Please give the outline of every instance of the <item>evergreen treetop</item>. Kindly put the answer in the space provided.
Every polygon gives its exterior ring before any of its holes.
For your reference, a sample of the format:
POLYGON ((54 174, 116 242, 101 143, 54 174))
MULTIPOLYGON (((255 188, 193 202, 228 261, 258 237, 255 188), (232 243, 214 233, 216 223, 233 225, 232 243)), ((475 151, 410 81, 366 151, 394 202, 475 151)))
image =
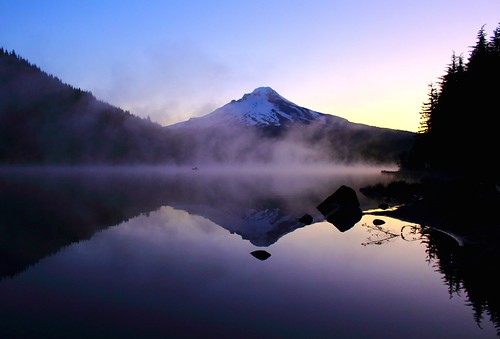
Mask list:
POLYGON ((500 94, 500 25, 494 30, 492 38, 488 39, 483 25, 477 35, 477 40, 466 63, 462 55, 457 56, 454 51, 450 63, 437 84, 433 83, 429 85, 428 100, 422 105, 420 127, 414 147, 407 158, 403 159, 400 167, 404 169, 413 168, 424 168, 457 173, 479 175, 491 178, 500 178, 500 166, 492 159, 496 157, 498 142, 496 138, 497 115, 500 110, 500 102, 498 98, 500 94))

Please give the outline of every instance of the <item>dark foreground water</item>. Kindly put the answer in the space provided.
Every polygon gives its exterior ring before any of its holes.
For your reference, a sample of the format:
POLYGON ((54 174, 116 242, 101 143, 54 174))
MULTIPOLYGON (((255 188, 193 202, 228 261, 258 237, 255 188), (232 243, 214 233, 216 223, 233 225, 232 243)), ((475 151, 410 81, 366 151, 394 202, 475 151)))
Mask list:
POLYGON ((379 204, 362 196, 357 189, 368 184, 391 180, 376 169, 333 169, 308 171, 267 169, 258 171, 219 169, 95 169, 0 170, 0 338, 396 338, 497 338, 499 285, 491 281, 495 267, 486 272, 477 253, 464 252, 452 238, 420 225, 366 213, 354 227, 343 232, 324 219, 315 207, 343 184, 355 189, 364 212, 379 204), (307 213, 315 220, 310 226, 297 221, 307 213), (253 256, 253 251, 265 251, 270 256, 266 259, 253 256), (376 219, 386 222, 379 226, 376 219))

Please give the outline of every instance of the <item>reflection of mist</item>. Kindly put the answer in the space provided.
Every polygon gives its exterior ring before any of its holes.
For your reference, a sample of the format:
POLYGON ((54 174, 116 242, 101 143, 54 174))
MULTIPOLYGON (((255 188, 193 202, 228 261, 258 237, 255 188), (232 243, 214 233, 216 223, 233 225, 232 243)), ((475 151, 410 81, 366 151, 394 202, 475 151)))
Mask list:
MULTIPOLYGON (((281 176, 247 171, 244 176, 225 168, 219 173, 215 167, 209 170, 173 169, 165 176, 166 169, 156 168, 149 171, 135 169, 83 171, 78 174, 60 172, 52 177, 47 173, 6 180, 9 193, 19 192, 17 203, 43 201, 30 199, 28 188, 41 197, 74 215, 73 222, 83 215, 121 215, 119 226, 91 234, 92 240, 69 246, 14 279, 4 279, 0 291, 4 323, 0 325, 19 333, 18 323, 31 323, 42 315, 48 334, 55 330, 79 330, 89 338, 105 330, 119 337, 141 337, 148 333, 198 337, 211 331, 213 325, 222 330, 219 337, 248 337, 247 327, 254 329, 255 337, 267 337, 271 325, 279 323, 272 335, 278 337, 295 322, 301 324, 300 336, 323 337, 342 331, 342 337, 365 336, 368 332, 383 337, 403 337, 411 332, 419 337, 448 335, 473 337, 479 330, 466 321, 456 324, 461 305, 448 300, 440 279, 424 261, 424 245, 399 240, 388 246, 358 246, 365 237, 364 227, 355 227, 347 233, 340 233, 329 223, 321 222, 287 235, 269 249, 270 259, 262 263, 251 256, 256 247, 205 217, 215 210, 225 208, 238 212, 267 203, 289 212, 306 210, 335 190, 340 182, 356 188, 371 180, 378 182, 380 177, 349 176, 346 172, 320 176, 306 173, 281 176), (433 312, 436 308, 444 311, 436 322, 433 312), (309 310, 308 317, 296 310, 309 310), (415 323, 415 312, 423 316, 415 323)), ((456 255, 439 246, 438 251, 448 280, 459 283, 460 272, 456 255)), ((478 308, 486 304, 483 294, 474 290, 482 287, 468 275, 482 272, 477 269, 467 272, 468 288, 474 292, 474 303, 478 308)), ((57 243, 63 223, 46 230, 46 242, 57 243)), ((398 230, 408 223, 381 216, 390 230, 398 230)), ((363 215, 362 223, 374 224, 375 216, 363 215)), ((34 250, 32 244, 15 244, 25 249, 34 250)), ((38 327, 28 327, 27 333, 40 331, 38 327)), ((494 275, 494 263, 488 261, 490 272, 494 275)), ((63 246, 77 240, 76 237, 58 245, 63 246)), ((37 225, 39 233, 44 230, 43 223, 37 225)), ((492 279, 489 287, 494 287, 497 280, 492 279)))
POLYGON ((71 243, 92 237, 94 233, 139 215, 154 211, 163 206, 171 206, 185 211, 177 215, 181 224, 186 212, 209 220, 205 232, 211 232, 214 223, 260 245, 269 245, 296 227, 300 218, 306 214, 317 215, 316 204, 334 191, 341 184, 347 183, 355 187, 380 180, 380 172, 376 169, 365 169, 358 173, 348 168, 339 168, 337 173, 333 168, 281 170, 277 167, 225 167, 201 167, 199 171, 193 171, 188 167, 130 167, 46 168, 0 169, 0 243, 3 253, 0 263, 0 276, 14 275, 48 255, 71 243))
POLYGON ((221 231, 220 227, 204 217, 197 215, 190 215, 187 211, 180 210, 167 206, 163 206, 154 212, 144 214, 125 223, 121 227, 117 229, 117 232, 123 232, 127 233, 133 230, 134 236, 143 236, 155 241, 162 241, 160 236, 166 236, 170 238, 174 238, 182 233, 184 237, 188 237, 192 233, 198 232, 206 234, 214 234, 221 231))

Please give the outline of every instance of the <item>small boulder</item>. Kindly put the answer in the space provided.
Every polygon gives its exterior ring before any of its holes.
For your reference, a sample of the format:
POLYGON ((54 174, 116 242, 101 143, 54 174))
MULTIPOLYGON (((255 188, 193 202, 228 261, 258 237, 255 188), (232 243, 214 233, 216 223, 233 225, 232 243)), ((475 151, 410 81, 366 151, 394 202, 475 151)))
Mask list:
POLYGON ((356 193, 352 188, 343 185, 316 207, 325 217, 327 221, 331 223, 343 233, 353 227, 362 218, 362 212, 359 206, 360 206, 356 193))
POLYGON ((313 217, 310 215, 309 214, 305 214, 299 219, 297 220, 301 223, 306 224, 304 225, 309 225, 313 223, 313 217))

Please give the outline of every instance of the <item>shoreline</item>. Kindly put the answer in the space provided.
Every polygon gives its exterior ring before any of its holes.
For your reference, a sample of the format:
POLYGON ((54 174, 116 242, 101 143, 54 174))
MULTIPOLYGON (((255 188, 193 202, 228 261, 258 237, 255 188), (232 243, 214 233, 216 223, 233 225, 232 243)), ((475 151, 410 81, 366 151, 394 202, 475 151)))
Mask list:
POLYGON ((452 236, 461 246, 486 246, 490 248, 494 247, 495 251, 500 253, 500 249, 496 249, 500 236, 500 219, 497 214, 500 204, 500 193, 498 184, 488 180, 475 180, 470 177, 461 176, 435 171, 383 171, 384 174, 392 175, 395 180, 387 185, 378 185, 370 186, 360 189, 361 193, 369 198, 385 202, 389 208, 368 212, 371 214, 391 217, 428 227, 452 236))

